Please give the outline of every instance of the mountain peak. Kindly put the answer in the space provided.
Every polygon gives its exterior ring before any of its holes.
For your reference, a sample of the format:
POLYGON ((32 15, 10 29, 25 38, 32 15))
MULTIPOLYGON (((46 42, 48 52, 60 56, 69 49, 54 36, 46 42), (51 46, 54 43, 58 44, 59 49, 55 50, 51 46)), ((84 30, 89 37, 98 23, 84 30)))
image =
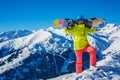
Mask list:
MULTIPOLYGON (((37 31, 34 32, 25 30, 18 30, 7 32, 0 34, 0 39, 2 40, 0 44, 0 79, 12 79, 10 78, 19 79, 40 79, 53 77, 62 74, 68 73, 75 72, 75 60, 76 60, 73 48, 73 42, 70 34, 69 36, 64 34, 63 29, 55 29, 52 27, 51 27, 46 30, 41 29, 37 31), (4 38, 3 40, 1 39, 4 38), (4 39, 7 38, 6 40, 4 39)), ((106 27, 99 29, 94 34, 88 35, 88 38, 91 45, 96 48, 97 54, 97 61, 99 61, 98 63, 102 62, 101 63, 105 62, 108 63, 110 62, 106 60, 108 59, 103 59, 101 60, 102 57, 107 57, 110 61, 111 59, 109 57, 110 55, 112 59, 112 53, 120 53, 119 46, 119 44, 115 45, 115 44, 119 42, 120 37, 119 32, 120 32, 120 28, 117 26, 113 24, 107 24, 106 27)), ((85 65, 83 65, 84 70, 85 69, 89 67, 88 65, 89 63, 89 59, 87 54, 84 54, 83 57, 85 65)), ((106 78, 105 74, 107 74, 105 70, 102 71, 104 72, 99 72, 99 74, 106 78)), ((97 75, 97 72, 92 72, 96 74, 92 75, 93 74, 89 73, 93 80, 94 75, 97 75)), ((89 76, 87 73, 86 69, 85 72, 82 73, 87 75, 85 76, 89 76)), ((103 64, 102 64, 97 64, 100 66, 107 66, 103 64)), ((110 71, 110 76, 108 79, 110 78, 111 80, 112 75, 110 71)), ((80 77, 84 78, 83 74, 82 76, 81 74, 80 77)), ((101 77, 97 76, 98 79, 101 79, 101 77)), ((120 75, 119 73, 117 74, 116 72, 116 75, 120 75)), ((91 78, 85 78, 88 80, 91 78)), ((69 79, 73 76, 69 77, 71 76, 68 77, 69 79)), ((106 65, 109 66, 113 67, 110 65, 106 65)), ((113 56, 118 59, 117 57, 113 56)), ((78 77, 73 77, 76 78, 78 77)))

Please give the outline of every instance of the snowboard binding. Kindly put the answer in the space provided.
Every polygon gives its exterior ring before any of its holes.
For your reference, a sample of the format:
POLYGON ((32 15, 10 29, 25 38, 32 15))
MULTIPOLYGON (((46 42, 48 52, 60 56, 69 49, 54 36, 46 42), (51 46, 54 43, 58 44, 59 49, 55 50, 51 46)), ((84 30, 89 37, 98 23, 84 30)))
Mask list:
POLYGON ((69 29, 73 29, 74 25, 75 25, 75 21, 74 20, 69 18, 65 18, 67 28, 69 29))

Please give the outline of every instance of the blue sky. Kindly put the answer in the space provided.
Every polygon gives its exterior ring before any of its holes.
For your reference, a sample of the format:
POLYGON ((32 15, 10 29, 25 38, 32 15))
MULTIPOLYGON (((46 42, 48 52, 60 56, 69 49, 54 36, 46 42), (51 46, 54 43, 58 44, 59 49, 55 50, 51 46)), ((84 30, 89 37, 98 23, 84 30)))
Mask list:
POLYGON ((119 7, 120 3, 120 0, 0 0, 0 32, 1 32, 18 29, 19 29, 38 30, 42 28, 47 28, 53 25, 53 21, 56 19, 61 18, 71 18, 75 19, 79 16, 82 15, 86 18, 97 17, 101 17, 106 19, 108 23, 114 23, 119 25, 120 23, 120 11, 119 7))

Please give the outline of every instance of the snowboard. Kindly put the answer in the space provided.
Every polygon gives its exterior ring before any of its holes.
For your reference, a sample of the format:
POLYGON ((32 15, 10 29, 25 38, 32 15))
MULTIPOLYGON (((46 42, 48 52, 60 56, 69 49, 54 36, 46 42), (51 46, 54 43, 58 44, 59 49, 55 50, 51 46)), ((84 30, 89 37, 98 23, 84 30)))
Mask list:
POLYGON ((58 19, 54 20, 54 28, 58 29, 62 29, 66 27, 67 27, 65 19, 58 19))
POLYGON ((102 27, 106 26, 106 20, 102 18, 89 18, 91 19, 87 19, 87 23, 85 23, 89 25, 93 28, 104 28, 102 27))
POLYGON ((68 19, 58 19, 54 20, 54 28, 57 29, 63 29, 71 25, 78 24, 84 24, 90 28, 101 28, 105 26, 106 26, 106 20, 102 18, 95 18, 83 19, 79 19, 75 20, 67 18, 68 19))

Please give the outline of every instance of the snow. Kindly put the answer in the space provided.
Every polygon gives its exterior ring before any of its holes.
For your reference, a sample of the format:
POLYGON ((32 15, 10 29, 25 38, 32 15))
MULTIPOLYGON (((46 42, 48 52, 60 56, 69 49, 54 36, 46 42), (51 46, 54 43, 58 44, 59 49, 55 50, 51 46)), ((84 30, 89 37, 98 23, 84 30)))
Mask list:
MULTIPOLYGON (((5 34, 4 36, 2 32, 0 36, 1 41, 0 44, 0 50, 4 50, 5 49, 3 57, 0 57, 0 63, 4 62, 4 66, 0 64, 0 74, 15 68, 19 66, 23 65, 22 61, 29 57, 30 57, 31 54, 35 54, 36 51, 41 52, 43 49, 47 51, 46 52, 52 51, 51 54, 55 56, 56 54, 53 53, 57 52, 61 52, 60 55, 58 56, 62 55, 61 53, 65 51, 69 48, 73 48, 71 44, 68 43, 71 41, 72 41, 72 39, 70 35, 65 35, 62 29, 55 29, 52 27, 51 27, 46 30, 41 29, 35 32, 31 32, 27 31, 29 33, 24 34, 21 36, 18 35, 19 31, 4 33, 5 34), (19 55, 12 60, 8 62, 7 59, 8 59, 14 54, 18 54, 14 51, 16 51, 20 49, 22 51, 19 55), (9 33, 14 34, 14 37, 9 37, 8 35, 9 33), (12 50, 14 52, 8 55, 7 53, 12 50), (44 48, 42 47, 40 47, 44 45, 44 48), (36 46, 39 45, 41 46, 36 46), (38 48, 35 48, 36 47, 38 48)), ((46 80, 120 80, 120 26, 118 26, 114 24, 107 24, 106 27, 99 29, 93 34, 92 35, 88 35, 88 38, 91 45, 96 48, 98 54, 99 53, 103 57, 101 60, 97 61, 97 67, 101 70, 95 71, 89 71, 89 69, 84 70, 81 74, 72 73, 61 75, 57 77, 48 79, 46 80)), ((66 58, 62 57, 62 58, 67 61, 64 62, 64 66, 62 66, 62 72, 66 72, 66 65, 72 61, 70 59, 66 60, 66 58)), ((33 61, 28 64, 34 66, 37 62, 38 61, 33 61)), ((24 68, 23 71, 25 73, 29 72, 29 70, 28 68, 24 68)), ((55 66, 57 73, 59 73, 57 70, 57 65, 55 66)), ((1 79, 5 79, 5 76, 1 77, 0 78, 1 79)), ((15 73, 20 75, 20 73, 19 72, 15 73)), ((54 56, 54 63, 56 61, 54 56)), ((38 71, 40 71, 40 69, 35 69, 38 71)), ((41 59, 43 58, 38 58, 41 59)))
MULTIPOLYGON (((20 62, 30 56, 30 51, 28 50, 34 46, 34 44, 44 41, 50 37, 52 35, 46 31, 42 30, 38 30, 40 31, 34 32, 34 33, 24 37, 15 39, 13 40, 3 41, 5 42, 0 43, 0 48, 2 48, 2 46, 7 47, 14 47, 15 51, 16 50, 25 46, 26 45, 30 44, 28 48, 27 47, 23 49, 24 53, 23 54, 19 54, 19 56, 15 59, 8 63, 7 61, 6 64, 2 66, 0 66, 0 74, 1 74, 6 71, 21 65, 21 63, 20 62)), ((0 61, 3 61, 10 57, 12 54, 8 55, 3 58, 0 58, 0 61)), ((9 51, 5 51, 4 54, 8 52, 9 51)))
MULTIPOLYGON (((119 35, 120 31, 120 27, 118 26, 113 25, 115 24, 107 24, 107 26, 99 30, 94 34, 98 34, 100 35, 99 38, 101 38, 101 35, 105 37, 103 38, 102 36, 102 40, 107 41, 108 45, 109 43, 110 45, 105 47, 107 48, 100 53, 104 54, 104 58, 101 60, 97 62, 97 67, 101 70, 97 71, 92 71, 86 70, 79 74, 74 73, 63 75, 60 76, 55 78, 49 79, 47 80, 120 80, 120 33, 119 35)), ((88 37, 91 42, 92 45, 95 46, 95 43, 93 38, 89 36, 90 37, 88 37)), ((99 46, 96 47, 99 47, 101 46, 104 45, 104 43, 99 46)))
POLYGON ((34 32, 26 30, 25 30, 16 30, 12 31, 4 32, 0 33, 0 43, 8 40, 14 39, 19 37, 23 37, 28 35, 34 32))
MULTIPOLYGON (((19 55, 16 59, 12 60, 13 61, 8 63, 7 61, 6 65, 0 66, 0 74, 1 74, 6 71, 8 70, 16 67, 22 65, 20 62, 24 59, 25 59, 31 54, 29 53, 28 52, 29 52, 27 48, 24 49, 24 54, 19 54, 19 55), (27 54, 26 53, 27 51, 27 54)), ((5 60, 1 58, 0 61, 1 61, 5 60)), ((8 55, 7 58, 10 56, 12 55, 8 55)))
POLYGON ((5 41, 2 43, 0 43, 0 48, 3 46, 7 47, 9 46, 13 47, 12 46, 15 46, 15 49, 21 48, 26 45, 31 44, 31 47, 35 45, 34 44, 44 41, 50 37, 51 35, 49 32, 41 30, 40 30, 36 32, 34 32, 34 33, 24 37, 15 39, 13 40, 5 41), (11 45, 11 44, 12 44, 13 45, 11 45))

